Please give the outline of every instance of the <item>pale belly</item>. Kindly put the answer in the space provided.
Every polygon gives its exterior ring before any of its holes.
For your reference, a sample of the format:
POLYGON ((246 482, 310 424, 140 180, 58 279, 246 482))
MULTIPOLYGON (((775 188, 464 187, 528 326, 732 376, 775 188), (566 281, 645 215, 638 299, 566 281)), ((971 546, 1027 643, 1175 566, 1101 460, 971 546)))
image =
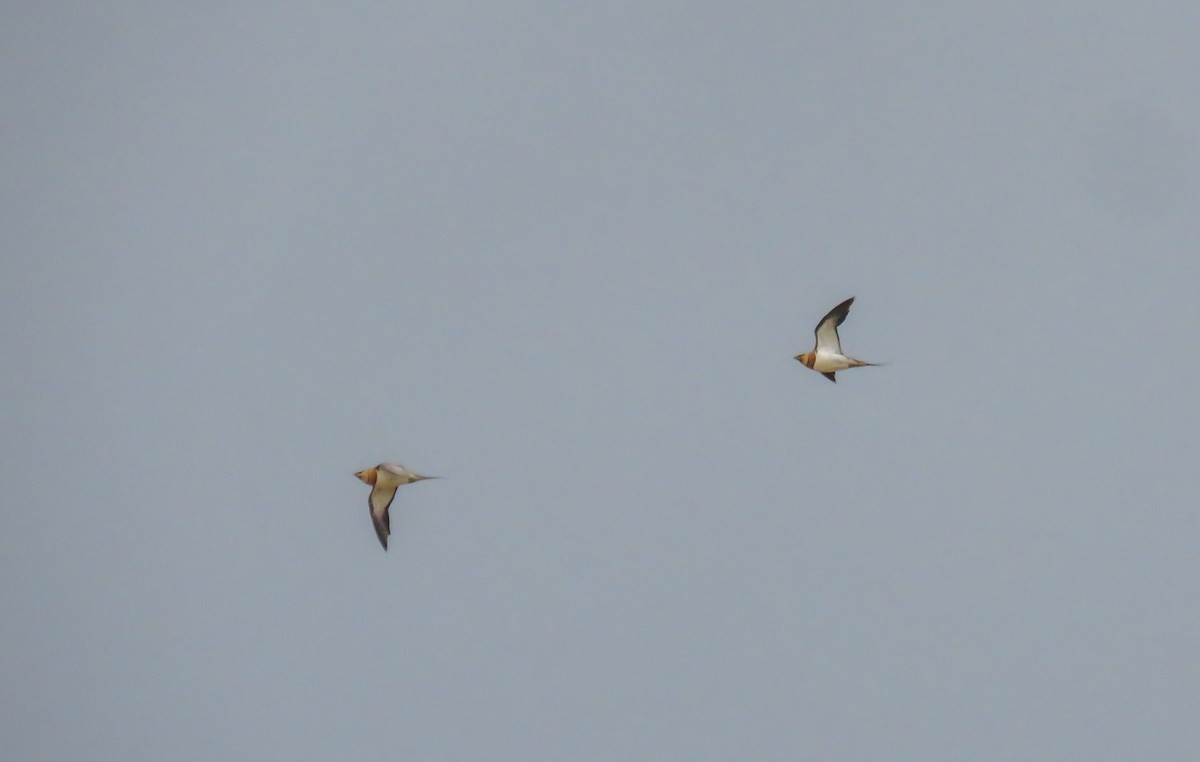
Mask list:
POLYGON ((836 354, 818 352, 815 358, 813 370, 823 373, 834 372, 844 370, 851 367, 849 360, 845 356, 836 354))
POLYGON ((377 488, 386 490, 398 488, 404 484, 398 476, 392 473, 381 470, 377 472, 377 480, 375 485, 377 488))

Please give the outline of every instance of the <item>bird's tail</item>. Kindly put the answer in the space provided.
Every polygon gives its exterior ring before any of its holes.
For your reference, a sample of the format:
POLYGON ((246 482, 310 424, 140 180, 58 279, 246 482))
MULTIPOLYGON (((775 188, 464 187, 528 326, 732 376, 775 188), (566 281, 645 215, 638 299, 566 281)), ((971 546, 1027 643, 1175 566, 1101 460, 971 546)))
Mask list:
POLYGON ((850 367, 859 367, 870 366, 875 367, 884 365, 884 363, 880 363, 863 361, 853 358, 848 358, 850 361, 850 367))

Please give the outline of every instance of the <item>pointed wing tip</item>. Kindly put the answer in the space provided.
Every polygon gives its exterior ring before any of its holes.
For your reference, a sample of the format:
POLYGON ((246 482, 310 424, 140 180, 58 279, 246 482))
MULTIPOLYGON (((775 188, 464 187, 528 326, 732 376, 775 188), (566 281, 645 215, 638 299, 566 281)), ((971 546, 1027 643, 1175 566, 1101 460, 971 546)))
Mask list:
POLYGON ((388 549, 388 541, 390 534, 390 521, 386 511, 381 518, 377 518, 373 512, 371 517, 374 530, 381 545, 386 552, 388 549))
POLYGON ((825 343, 836 352, 840 354, 840 340, 837 334, 837 328, 847 319, 851 304, 855 301, 855 297, 850 297, 831 309, 817 324, 814 330, 818 349, 822 344, 822 333, 825 333, 825 343))

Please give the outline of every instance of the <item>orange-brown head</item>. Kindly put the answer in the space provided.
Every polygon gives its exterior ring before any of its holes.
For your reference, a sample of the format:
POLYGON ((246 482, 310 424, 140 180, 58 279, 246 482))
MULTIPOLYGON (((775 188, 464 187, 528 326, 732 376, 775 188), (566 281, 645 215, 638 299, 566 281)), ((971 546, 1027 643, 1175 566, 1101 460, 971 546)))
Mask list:
POLYGON ((354 475, 361 481, 369 485, 375 485, 377 480, 377 469, 373 467, 355 473, 354 475))
POLYGON ((815 363, 815 354, 810 352, 808 353, 804 353, 797 355, 794 359, 800 362, 807 367, 811 369, 815 363))

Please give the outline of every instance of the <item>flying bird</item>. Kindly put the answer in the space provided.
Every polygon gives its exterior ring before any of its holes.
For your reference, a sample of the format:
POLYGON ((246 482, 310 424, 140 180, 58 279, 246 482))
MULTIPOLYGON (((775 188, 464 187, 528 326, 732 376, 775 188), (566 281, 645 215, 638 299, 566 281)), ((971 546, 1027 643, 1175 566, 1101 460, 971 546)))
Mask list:
POLYGON ((867 366, 877 366, 878 364, 855 359, 843 354, 837 329, 845 320, 855 297, 851 297, 833 308, 815 327, 815 345, 813 351, 800 354, 793 358, 810 368, 822 374, 832 382, 836 383, 835 373, 849 368, 867 366))
POLYGON ((438 477, 420 475, 407 469, 399 464, 386 462, 355 473, 356 478, 373 487, 369 497, 370 514, 377 536, 386 552, 390 533, 389 508, 399 487, 415 482, 438 477))

